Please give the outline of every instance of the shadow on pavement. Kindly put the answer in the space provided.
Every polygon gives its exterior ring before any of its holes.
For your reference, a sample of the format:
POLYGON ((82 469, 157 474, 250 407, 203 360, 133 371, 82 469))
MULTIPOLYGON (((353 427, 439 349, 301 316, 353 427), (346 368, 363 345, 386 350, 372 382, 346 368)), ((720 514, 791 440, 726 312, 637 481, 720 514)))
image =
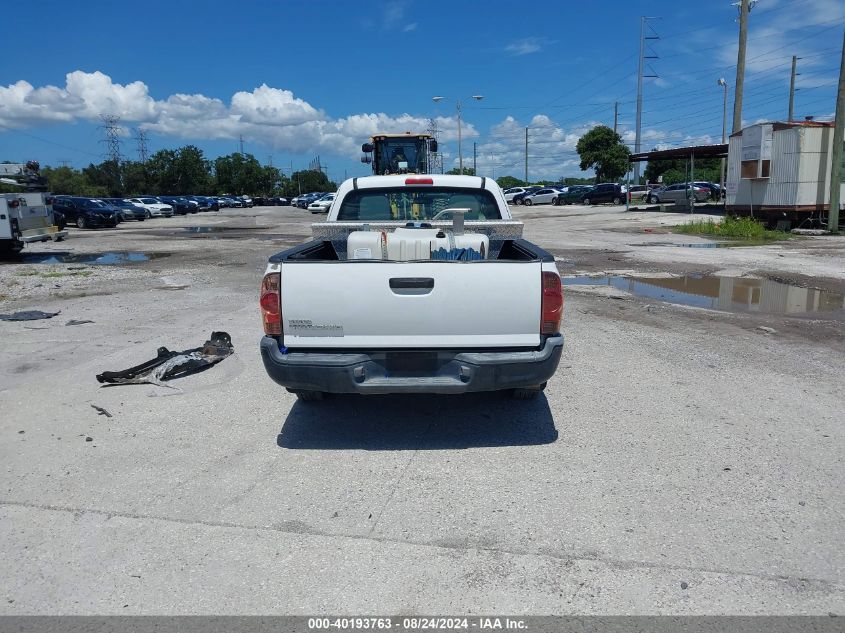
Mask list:
POLYGON ((552 444, 558 436, 547 400, 542 394, 532 401, 516 401, 501 393, 485 393, 461 395, 387 395, 377 396, 335 395, 321 402, 295 402, 277 438, 278 447, 295 449, 429 450, 456 449, 462 448, 552 444))

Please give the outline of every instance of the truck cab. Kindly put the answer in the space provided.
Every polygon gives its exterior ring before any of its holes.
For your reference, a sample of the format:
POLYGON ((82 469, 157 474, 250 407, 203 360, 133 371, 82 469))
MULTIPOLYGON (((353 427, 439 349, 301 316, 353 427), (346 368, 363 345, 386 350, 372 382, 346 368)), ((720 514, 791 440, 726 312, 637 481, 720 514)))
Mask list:
POLYGON ((437 152, 437 142, 430 134, 414 134, 408 132, 404 134, 379 134, 371 137, 370 142, 362 145, 362 150, 365 154, 362 158, 362 162, 371 164, 375 175, 404 174, 412 173, 417 174, 425 174, 431 171, 431 155, 437 152))

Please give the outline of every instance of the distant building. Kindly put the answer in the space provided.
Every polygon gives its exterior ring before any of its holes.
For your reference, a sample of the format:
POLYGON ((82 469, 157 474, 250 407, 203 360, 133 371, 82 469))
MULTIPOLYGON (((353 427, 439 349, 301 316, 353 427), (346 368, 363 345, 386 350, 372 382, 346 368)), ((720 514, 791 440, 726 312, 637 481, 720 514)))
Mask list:
POLYGON ((795 225, 825 218, 829 209, 831 154, 834 131, 833 122, 793 121, 754 124, 732 135, 729 140, 726 192, 726 212, 730 214, 755 217, 774 222, 788 222, 795 225))

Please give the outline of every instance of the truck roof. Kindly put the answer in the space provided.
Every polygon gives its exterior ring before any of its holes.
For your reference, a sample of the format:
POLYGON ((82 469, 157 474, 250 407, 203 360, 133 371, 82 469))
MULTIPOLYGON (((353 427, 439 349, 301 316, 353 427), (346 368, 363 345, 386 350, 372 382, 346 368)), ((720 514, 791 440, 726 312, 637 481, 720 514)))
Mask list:
POLYGON ((445 187, 478 188, 492 189, 490 185, 494 185, 498 188, 497 183, 492 179, 478 176, 433 174, 398 174, 394 175, 380 175, 366 176, 348 180, 343 183, 342 188, 349 184, 351 188, 370 188, 393 187, 408 184, 405 180, 432 180, 431 185, 445 187))

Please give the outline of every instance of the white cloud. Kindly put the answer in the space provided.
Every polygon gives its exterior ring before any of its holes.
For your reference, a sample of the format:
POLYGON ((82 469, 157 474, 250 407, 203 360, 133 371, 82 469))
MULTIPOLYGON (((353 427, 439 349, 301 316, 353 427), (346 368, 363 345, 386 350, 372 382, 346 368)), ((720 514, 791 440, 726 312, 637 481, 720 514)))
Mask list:
POLYGON ((405 15, 406 3, 404 0, 393 0, 384 4, 382 16, 382 27, 385 29, 390 29, 396 27, 403 19, 405 15))
POLYGON ((231 102, 231 113, 239 115, 242 122, 270 125, 294 125, 324 118, 323 114, 301 99, 295 98, 292 92, 268 87, 265 83, 251 92, 238 92, 233 95, 231 102))
POLYGON ((512 42, 505 47, 505 52, 515 56, 519 56, 534 53, 541 50, 545 42, 544 38, 532 37, 526 37, 512 42))
POLYGON ((414 31, 417 29, 418 23, 414 22, 405 25, 402 30, 404 32, 409 32, 414 31))
MULTIPOLYGON (((59 122, 71 123, 78 120, 97 121, 101 114, 115 114, 126 127, 136 125, 158 134, 187 139, 236 139, 242 135, 245 140, 296 153, 318 151, 356 159, 360 154, 360 146, 368 137, 378 132, 423 131, 429 128, 429 119, 405 113, 395 116, 384 113, 360 113, 333 119, 290 91, 271 87, 263 84, 250 92, 242 91, 235 93, 228 102, 200 94, 173 94, 162 100, 153 100, 146 85, 139 81, 124 85, 115 83, 101 72, 88 73, 76 71, 68 74, 65 88, 46 86, 38 88, 23 80, 0 89, 0 126, 20 128, 59 122)), ((441 142, 448 143, 457 139, 457 118, 440 116, 436 118, 441 142)), ((462 137, 472 140, 480 135, 471 123, 463 122, 462 137)))

